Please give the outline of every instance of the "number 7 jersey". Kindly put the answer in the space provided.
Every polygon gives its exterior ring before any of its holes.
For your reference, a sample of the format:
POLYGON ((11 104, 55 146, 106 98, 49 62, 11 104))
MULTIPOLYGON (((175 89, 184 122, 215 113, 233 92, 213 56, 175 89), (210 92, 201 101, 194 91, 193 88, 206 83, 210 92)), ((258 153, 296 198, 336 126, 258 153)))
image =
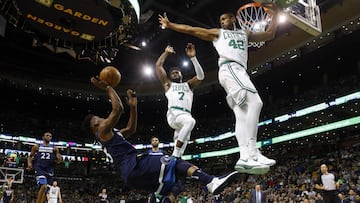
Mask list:
POLYGON ((168 103, 168 110, 177 110, 182 111, 185 113, 191 113, 192 106, 193 100, 193 93, 188 83, 186 82, 181 83, 171 82, 170 85, 169 89, 166 91, 165 96, 167 97, 168 103))
POLYGON ((213 44, 219 55, 219 64, 229 61, 232 61, 240 63, 243 67, 247 67, 248 53, 248 38, 247 33, 243 30, 229 30, 219 29, 220 32, 217 40, 213 41, 213 44))

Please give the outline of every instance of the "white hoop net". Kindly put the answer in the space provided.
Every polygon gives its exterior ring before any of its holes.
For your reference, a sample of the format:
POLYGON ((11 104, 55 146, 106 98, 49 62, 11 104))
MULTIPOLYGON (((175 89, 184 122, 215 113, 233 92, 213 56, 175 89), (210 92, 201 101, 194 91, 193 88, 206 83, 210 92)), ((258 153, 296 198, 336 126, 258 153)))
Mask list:
MULTIPOLYGON (((249 30, 251 32, 264 32, 267 26, 268 26, 272 19, 272 15, 268 14, 264 8, 260 4, 256 3, 249 3, 239 8, 239 9, 236 16, 238 22, 241 28, 245 30, 249 30)), ((264 40, 259 42, 249 42, 248 45, 250 47, 255 47, 259 48, 265 44, 264 40)))

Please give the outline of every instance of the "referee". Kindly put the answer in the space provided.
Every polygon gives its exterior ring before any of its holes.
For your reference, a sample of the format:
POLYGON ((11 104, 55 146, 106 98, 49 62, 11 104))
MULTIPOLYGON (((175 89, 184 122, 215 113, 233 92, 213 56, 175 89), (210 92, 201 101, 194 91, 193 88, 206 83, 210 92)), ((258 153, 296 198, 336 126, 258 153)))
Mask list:
POLYGON ((335 181, 335 177, 334 174, 328 172, 328 168, 326 164, 322 164, 320 167, 321 172, 322 174, 319 179, 315 185, 315 188, 319 190, 322 190, 323 198, 324 203, 339 203, 339 200, 337 194, 337 190, 339 187, 339 183, 335 181))

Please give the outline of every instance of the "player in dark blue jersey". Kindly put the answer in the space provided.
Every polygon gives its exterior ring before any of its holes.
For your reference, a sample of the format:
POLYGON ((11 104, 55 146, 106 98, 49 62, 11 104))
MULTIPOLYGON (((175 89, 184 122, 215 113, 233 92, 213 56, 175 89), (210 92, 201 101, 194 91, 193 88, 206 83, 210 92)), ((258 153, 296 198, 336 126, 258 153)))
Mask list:
POLYGON ((151 141, 152 148, 148 150, 148 154, 151 155, 160 156, 165 155, 162 149, 159 149, 159 141, 158 137, 154 136, 152 138, 151 136, 150 143, 151 141))
POLYGON ((14 200, 14 191, 11 187, 11 184, 8 184, 3 187, 2 195, 1 193, 0 199, 4 200, 3 201, 3 203, 12 203, 14 200))
POLYGON ((163 202, 173 202, 176 195, 180 193, 180 188, 177 179, 180 176, 186 176, 193 177, 205 184, 208 191, 214 194, 219 194, 226 186, 231 181, 239 174, 235 171, 221 177, 216 177, 209 175, 201 170, 197 167, 184 160, 166 156, 151 156, 147 154, 139 156, 136 149, 125 139, 136 131, 137 123, 137 99, 132 90, 127 90, 127 103, 130 108, 130 116, 126 128, 119 130, 114 128, 117 123, 124 108, 120 98, 114 89, 110 86, 96 78, 92 78, 91 81, 97 87, 106 91, 111 100, 112 110, 107 118, 103 118, 93 115, 89 115, 84 119, 83 126, 84 130, 98 138, 112 158, 115 168, 120 172, 122 180, 129 186, 133 188, 153 192, 157 195, 163 196, 163 202))
POLYGON ((54 167, 55 163, 60 163, 62 160, 61 154, 59 153, 59 149, 51 143, 52 135, 50 132, 45 132, 42 137, 43 141, 42 143, 34 145, 31 150, 30 154, 28 158, 28 169, 35 169, 35 175, 37 183, 39 189, 36 201, 36 203, 43 203, 46 199, 46 190, 48 184, 52 183, 52 178, 54 174, 54 167))

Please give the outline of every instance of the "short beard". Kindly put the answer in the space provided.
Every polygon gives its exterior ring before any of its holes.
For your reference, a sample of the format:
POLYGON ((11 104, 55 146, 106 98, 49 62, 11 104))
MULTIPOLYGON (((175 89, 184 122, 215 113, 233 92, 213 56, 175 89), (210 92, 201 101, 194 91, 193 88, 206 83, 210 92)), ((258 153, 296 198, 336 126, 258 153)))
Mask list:
POLYGON ((182 81, 182 79, 181 78, 177 78, 175 79, 171 79, 171 81, 177 83, 181 83, 182 81))

